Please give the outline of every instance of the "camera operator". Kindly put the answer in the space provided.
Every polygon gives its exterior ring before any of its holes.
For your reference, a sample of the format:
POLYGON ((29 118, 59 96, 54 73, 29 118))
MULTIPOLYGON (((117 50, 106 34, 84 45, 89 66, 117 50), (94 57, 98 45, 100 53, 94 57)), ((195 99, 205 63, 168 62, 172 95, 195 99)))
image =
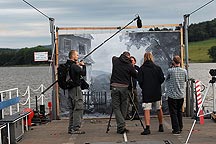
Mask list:
POLYGON ((128 52, 124 52, 119 56, 121 57, 113 57, 112 60, 113 67, 112 68, 111 83, 110 81, 111 87, 111 91, 112 105, 113 111, 115 115, 117 126, 117 133, 122 134, 125 132, 129 132, 128 131, 125 127, 125 120, 127 112, 128 99, 129 93, 128 87, 130 83, 131 77, 136 77, 137 75, 137 73, 135 69, 131 63, 130 58, 130 53, 128 52))
POLYGON ((168 71, 167 75, 166 80, 167 87, 166 96, 168 96, 168 103, 170 115, 172 126, 173 131, 171 132, 174 134, 180 134, 182 130, 183 126, 182 117, 182 108, 184 100, 185 84, 185 83, 187 79, 187 74, 186 70, 180 67, 181 65, 181 58, 178 56, 174 56, 173 61, 173 67, 169 68, 168 71))

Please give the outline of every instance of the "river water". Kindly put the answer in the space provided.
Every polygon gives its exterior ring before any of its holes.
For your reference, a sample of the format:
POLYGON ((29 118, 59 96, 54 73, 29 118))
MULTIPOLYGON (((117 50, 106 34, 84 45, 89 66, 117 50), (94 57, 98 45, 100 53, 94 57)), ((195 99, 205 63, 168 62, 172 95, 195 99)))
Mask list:
MULTIPOLYGON (((52 73, 50 67, 46 66, 43 66, 39 67, 0 67, 0 91, 9 89, 14 88, 19 88, 19 95, 23 95, 27 89, 27 85, 31 87, 31 89, 37 89, 42 83, 46 87, 48 87, 51 83, 52 85, 52 73)), ((209 80, 212 78, 209 73, 210 68, 211 69, 216 69, 216 63, 193 63, 189 65, 189 74, 190 78, 194 78, 195 79, 200 80, 206 85, 208 85, 209 80)), ((212 107, 213 97, 210 92, 209 92, 204 103, 205 106, 209 106, 211 111, 212 107)), ((51 100, 51 91, 48 91, 45 95, 46 102, 51 100)), ((212 91, 211 88, 210 91, 212 91)))

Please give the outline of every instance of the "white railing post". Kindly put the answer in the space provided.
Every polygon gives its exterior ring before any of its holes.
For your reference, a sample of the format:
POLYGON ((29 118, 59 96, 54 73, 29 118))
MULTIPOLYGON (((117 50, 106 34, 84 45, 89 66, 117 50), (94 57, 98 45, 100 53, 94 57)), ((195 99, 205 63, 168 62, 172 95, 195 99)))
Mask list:
MULTIPOLYGON (((44 97, 44 94, 41 94, 42 96, 42 105, 44 105, 44 99, 43 101, 44 97)), ((44 88, 43 84, 41 84, 41 93, 43 92, 44 88)))
MULTIPOLYGON (((10 105, 9 110, 10 115, 12 115, 12 105, 11 107, 10 105)), ((9 92, 9 99, 11 99, 11 89, 9 92)))
MULTIPOLYGON (((19 101, 17 104, 17 112, 19 112, 20 111, 19 106, 19 101)), ((18 87, 16 91, 17 91, 16 94, 17 92, 17 97, 19 97, 18 92, 19 94, 18 89, 18 87)))
POLYGON ((31 100, 30 95, 31 97, 30 92, 30 86, 28 86, 27 89, 28 93, 27 91, 28 95, 28 98, 27 98, 29 102, 29 108, 31 108, 31 102, 30 98, 31 100))
MULTIPOLYGON (((1 92, 1 101, 3 101, 3 92, 1 92)), ((4 118, 4 109, 2 109, 2 118, 4 118)))

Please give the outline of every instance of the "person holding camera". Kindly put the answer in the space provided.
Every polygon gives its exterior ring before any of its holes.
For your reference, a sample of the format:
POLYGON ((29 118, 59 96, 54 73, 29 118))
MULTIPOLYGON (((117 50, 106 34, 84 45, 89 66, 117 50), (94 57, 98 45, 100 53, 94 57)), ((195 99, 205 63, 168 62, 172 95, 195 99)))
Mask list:
POLYGON ((67 60, 67 64, 70 66, 69 73, 70 78, 73 80, 73 86, 69 89, 68 90, 68 98, 69 116, 69 120, 68 133, 71 134, 84 134, 85 132, 80 130, 81 125, 81 121, 83 113, 83 97, 80 85, 81 85, 81 79, 80 81, 81 76, 85 76, 86 74, 86 67, 83 61, 79 62, 78 61, 79 56, 77 51, 75 50, 71 50, 69 53, 69 60, 67 60))
POLYGON ((137 75, 137 73, 135 69, 131 63, 130 58, 130 53, 128 52, 124 52, 118 57, 114 56, 112 59, 112 63, 113 65, 112 69, 112 73, 110 82, 111 88, 112 108, 115 115, 117 126, 117 133, 122 134, 125 132, 128 132, 128 129, 125 128, 125 120, 127 112, 128 101, 129 93, 128 87, 130 83, 131 77, 136 77, 137 75))
POLYGON ((182 130, 183 126, 182 115, 182 108, 184 100, 185 87, 185 83, 187 80, 187 71, 179 66, 181 66, 181 58, 177 55, 175 56, 174 57, 172 62, 173 66, 172 67, 168 69, 166 80, 167 89, 166 91, 166 95, 168 98, 168 104, 170 115, 172 127, 173 130, 172 131, 173 134, 180 134, 182 130))
MULTIPOLYGON (((126 118, 126 120, 139 120, 139 117, 137 113, 136 114, 136 110, 138 110, 139 103, 138 99, 137 88, 136 89, 137 85, 137 78, 131 77, 131 81, 129 87, 131 98, 129 96, 128 101, 128 110, 126 118), (132 111, 129 110, 130 106, 131 104, 132 106, 132 111), (131 101, 133 100, 133 102, 131 101), (132 97, 132 100, 131 99, 132 97)), ((139 66, 136 65, 136 58, 133 56, 131 56, 130 59, 132 64, 137 72, 139 71, 139 66)))
POLYGON ((143 135, 147 135, 151 133, 150 130, 150 110, 152 109, 152 105, 154 105, 156 107, 158 116, 159 124, 159 132, 163 132, 164 131, 163 126, 163 114, 161 106, 161 100, 162 94, 161 89, 161 85, 164 81, 165 80, 164 75, 161 68, 154 63, 153 57, 152 53, 148 52, 147 51, 144 55, 144 62, 140 69, 138 73, 138 81, 139 85, 142 90, 142 101, 143 101, 142 105, 144 112, 144 119, 146 127, 142 133, 140 134, 143 135))

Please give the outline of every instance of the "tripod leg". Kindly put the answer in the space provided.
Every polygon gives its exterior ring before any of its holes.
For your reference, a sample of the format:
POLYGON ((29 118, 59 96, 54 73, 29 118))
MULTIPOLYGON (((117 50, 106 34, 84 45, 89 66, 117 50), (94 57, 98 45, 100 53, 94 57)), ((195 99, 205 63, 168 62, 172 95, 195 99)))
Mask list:
MULTIPOLYGON (((199 116, 199 114, 201 110, 206 97, 208 93, 211 86, 210 82, 205 93, 202 101, 199 108, 198 107, 198 111, 196 117, 200 117, 199 116)), ((196 122, 196 118, 195 119, 189 133, 186 141, 185 144, 187 144, 189 140, 191 135, 196 122)))
POLYGON ((113 112, 113 109, 112 109, 109 120, 107 127, 106 133, 109 133, 107 132, 111 129, 109 129, 110 125, 113 112))
MULTIPOLYGON (((135 111, 137 114, 140 122, 143 128, 144 131, 145 128, 143 124, 139 114, 138 111, 137 107, 136 107, 134 102, 130 94, 129 95, 129 96, 131 100, 132 104, 134 107, 135 111)), ((133 92, 132 93, 133 95, 133 92)))

